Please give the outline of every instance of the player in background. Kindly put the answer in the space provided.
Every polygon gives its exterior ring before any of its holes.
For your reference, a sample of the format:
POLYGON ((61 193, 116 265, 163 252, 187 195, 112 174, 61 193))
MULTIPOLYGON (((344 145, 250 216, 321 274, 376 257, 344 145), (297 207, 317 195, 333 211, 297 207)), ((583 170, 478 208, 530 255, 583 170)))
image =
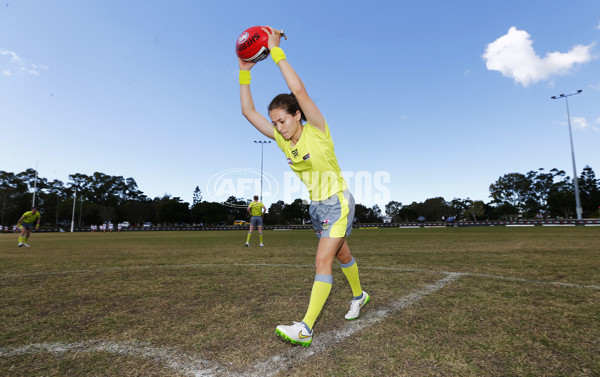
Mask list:
POLYGON ((337 162, 329 127, 319 109, 309 96, 303 83, 286 58, 284 52, 279 48, 281 33, 270 27, 262 28, 268 35, 268 46, 271 56, 277 65, 292 93, 276 95, 268 107, 270 122, 255 109, 250 89, 250 69, 256 64, 238 59, 239 64, 240 96, 242 113, 255 128, 267 137, 275 140, 284 153, 290 167, 306 186, 310 194, 311 202, 309 210, 313 226, 319 239, 316 255, 316 273, 307 310, 302 322, 295 322, 291 325, 280 325, 275 329, 278 335, 292 343, 307 347, 312 343, 314 325, 330 293, 333 281, 332 272, 332 263, 335 256, 339 260, 343 272, 349 283, 354 297, 345 318, 351 320, 358 317, 361 309, 370 299, 369 295, 363 291, 360 282, 358 268, 346 241, 346 236, 350 234, 354 215, 354 198, 348 189, 337 162))
POLYGON ((26 212, 21 216, 17 222, 17 227, 20 227, 20 234, 18 238, 18 247, 29 247, 31 246, 27 243, 33 228, 33 223, 38 221, 35 227, 38 231, 41 218, 41 214, 38 212, 38 208, 34 206, 31 210, 26 212))
POLYGON ((254 197, 254 201, 248 205, 247 210, 251 217, 249 230, 246 241, 245 246, 249 248, 249 243, 254 227, 258 227, 259 235, 260 247, 264 246, 263 241, 263 221, 264 213, 266 213, 266 208, 263 203, 259 201, 259 198, 256 194, 254 197))

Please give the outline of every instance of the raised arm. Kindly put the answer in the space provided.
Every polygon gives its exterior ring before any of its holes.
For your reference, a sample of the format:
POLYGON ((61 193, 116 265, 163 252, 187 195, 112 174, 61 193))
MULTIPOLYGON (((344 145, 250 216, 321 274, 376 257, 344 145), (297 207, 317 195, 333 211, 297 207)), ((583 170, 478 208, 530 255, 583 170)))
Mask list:
MULTIPOLYGON (((312 126, 324 132, 325 132, 326 123, 324 118, 319 109, 309 96, 303 83, 298 75, 285 58, 278 61, 278 66, 283 76, 290 91, 294 94, 307 120, 312 126)), ((268 46, 273 57, 273 48, 279 47, 281 37, 281 33, 269 26, 262 29, 269 34, 268 46)))
POLYGON ((256 110, 250 89, 249 79, 250 75, 250 70, 256 63, 252 63, 246 62, 238 58, 240 71, 240 97, 242 113, 249 122, 259 131, 267 137, 274 140, 274 128, 270 121, 268 120, 256 110))

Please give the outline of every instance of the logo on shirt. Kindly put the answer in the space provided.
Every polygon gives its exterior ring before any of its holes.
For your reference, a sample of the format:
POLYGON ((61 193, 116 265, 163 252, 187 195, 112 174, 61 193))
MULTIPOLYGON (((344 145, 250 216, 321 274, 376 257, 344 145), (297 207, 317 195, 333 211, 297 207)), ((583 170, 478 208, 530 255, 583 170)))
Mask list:
POLYGON ((292 150, 292 154, 294 157, 298 157, 299 153, 297 149, 293 149, 295 150, 292 150))
POLYGON ((287 161, 289 165, 293 165, 293 163, 292 159, 288 158, 287 157, 287 161))
POLYGON ((306 160, 310 158, 310 153, 307 153, 304 157, 303 155, 303 160, 306 160))

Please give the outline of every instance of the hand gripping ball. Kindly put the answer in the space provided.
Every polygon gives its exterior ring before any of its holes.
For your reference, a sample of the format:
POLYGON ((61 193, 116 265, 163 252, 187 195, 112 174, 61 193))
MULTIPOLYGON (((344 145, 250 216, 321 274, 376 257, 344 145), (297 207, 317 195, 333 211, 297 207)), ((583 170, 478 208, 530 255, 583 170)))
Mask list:
POLYGON ((268 34, 262 30, 263 26, 255 26, 247 29, 241 33, 236 42, 236 53, 238 57, 247 62, 257 62, 266 58, 269 54, 268 43, 268 34))

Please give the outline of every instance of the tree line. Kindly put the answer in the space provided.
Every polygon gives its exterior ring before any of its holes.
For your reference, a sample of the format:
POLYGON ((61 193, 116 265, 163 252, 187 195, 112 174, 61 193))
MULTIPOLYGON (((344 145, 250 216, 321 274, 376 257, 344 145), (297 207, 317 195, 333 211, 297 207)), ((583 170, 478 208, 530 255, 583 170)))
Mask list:
MULTIPOLYGON (((100 223, 129 221, 133 224, 151 223, 170 226, 198 224, 211 225, 231 225, 235 219, 248 219, 246 208, 251 200, 232 196, 223 202, 204 202, 198 185, 193 192, 193 200, 191 204, 167 194, 161 197, 148 198, 138 187, 135 179, 108 175, 98 172, 91 175, 71 174, 67 183, 38 176, 33 168, 20 173, 0 171, 0 225, 14 224, 24 211, 31 209, 34 198, 43 215, 43 226, 69 226, 74 213, 75 226, 79 228, 100 223)), ((458 220, 505 220, 545 218, 575 218, 575 191, 573 181, 564 171, 555 169, 548 170, 539 169, 525 173, 510 173, 502 176, 488 187, 491 200, 487 203, 477 200, 455 198, 450 201, 437 197, 405 205, 397 201, 390 201, 383 209, 376 205, 370 207, 360 204, 356 204, 355 221, 362 223, 376 223, 388 219, 394 222, 437 221, 450 218, 458 220)), ((299 198, 290 203, 279 201, 271 204, 265 217, 265 224, 270 225, 302 224, 309 219, 308 204, 299 198)), ((578 178, 580 197, 584 217, 597 217, 600 205, 600 183, 591 167, 586 166, 578 178)))

